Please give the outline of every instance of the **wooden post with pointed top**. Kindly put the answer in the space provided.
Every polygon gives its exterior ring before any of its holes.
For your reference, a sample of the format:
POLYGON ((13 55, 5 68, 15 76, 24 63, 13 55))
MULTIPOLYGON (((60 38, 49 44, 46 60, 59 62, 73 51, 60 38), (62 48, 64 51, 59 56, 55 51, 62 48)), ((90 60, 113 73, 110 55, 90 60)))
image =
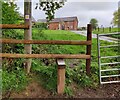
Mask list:
POLYGON ((64 93, 65 83, 65 63, 63 59, 57 59, 58 70, 57 73, 58 71, 57 82, 57 93, 59 94, 63 94, 64 93))
MULTIPOLYGON (((25 25, 29 25, 29 29, 25 29, 24 32, 24 36, 25 40, 31 40, 32 38, 32 27, 31 14, 32 8, 31 10, 32 6, 31 8, 32 4, 31 6, 31 0, 24 0, 24 19, 25 25)), ((31 54, 32 49, 31 51, 32 48, 30 47, 33 45, 29 44, 25 44, 24 46, 25 54, 31 54)), ((25 66, 27 70, 27 74, 28 73, 30 72, 31 64, 31 59, 26 59, 25 64, 27 66, 25 66)))

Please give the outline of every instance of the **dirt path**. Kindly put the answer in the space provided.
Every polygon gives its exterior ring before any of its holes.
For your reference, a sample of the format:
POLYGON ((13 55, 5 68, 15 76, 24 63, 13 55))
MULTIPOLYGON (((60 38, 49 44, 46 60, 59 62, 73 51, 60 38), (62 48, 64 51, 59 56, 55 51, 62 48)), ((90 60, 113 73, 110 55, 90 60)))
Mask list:
MULTIPOLYGON (((120 84, 109 84, 105 85, 102 85, 97 88, 86 88, 88 87, 84 88, 78 88, 78 86, 76 86, 76 85, 72 87, 72 88, 74 92, 72 98, 120 98, 120 84)), ((34 81, 32 82, 27 86, 25 90, 19 93, 11 93, 10 98, 66 98, 69 96, 64 95, 60 95, 54 94, 46 90, 38 83, 34 81)))

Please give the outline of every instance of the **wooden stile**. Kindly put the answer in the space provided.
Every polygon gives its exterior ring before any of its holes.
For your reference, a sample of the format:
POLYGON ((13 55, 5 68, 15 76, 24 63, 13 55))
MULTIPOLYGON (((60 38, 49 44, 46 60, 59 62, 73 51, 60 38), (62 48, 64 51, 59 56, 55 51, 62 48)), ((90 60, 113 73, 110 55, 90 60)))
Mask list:
POLYGON ((65 63, 64 59, 57 59, 56 61, 58 66, 57 73, 58 73, 57 78, 57 90, 58 94, 63 94, 64 93, 65 81, 65 63))
POLYGON ((10 25, 6 24, 1 25, 0 23, 0 28, 5 29, 24 29, 25 40, 8 39, 0 39, 0 43, 17 44, 25 44, 25 54, 14 54, 4 53, 0 53, 0 57, 3 58, 25 58, 26 60, 27 73, 31 72, 30 71, 31 62, 31 58, 52 58, 56 59, 57 65, 58 65, 58 69, 57 90, 58 94, 62 94, 64 93, 65 83, 65 64, 64 59, 86 59, 86 71, 87 75, 90 75, 91 56, 91 52, 92 38, 92 28, 91 24, 88 24, 87 27, 87 41, 64 40, 30 40, 32 39, 31 28, 31 21, 32 20, 28 19, 31 18, 30 11, 26 9, 31 7, 31 4, 29 3, 28 2, 24 4, 26 5, 25 11, 25 15, 30 15, 29 18, 27 19, 25 19, 25 25, 21 25, 11 24, 10 25), (86 54, 31 54, 31 44, 43 44, 60 45, 87 45, 86 54), (27 5, 29 4, 29 6, 27 5))

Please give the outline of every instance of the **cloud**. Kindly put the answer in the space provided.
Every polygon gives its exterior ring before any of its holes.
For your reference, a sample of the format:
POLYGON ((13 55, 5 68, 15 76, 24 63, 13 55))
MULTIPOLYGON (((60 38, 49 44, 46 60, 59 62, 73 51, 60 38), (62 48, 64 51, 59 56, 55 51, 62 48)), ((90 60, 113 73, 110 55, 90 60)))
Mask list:
POLYGON ((66 0, 69 2, 118 2, 120 0, 66 0))
MULTIPOLYGON (((73 0, 66 0, 69 2, 66 2, 64 6, 58 10, 56 11, 55 16, 56 17, 64 17, 77 16, 79 21, 79 26, 85 26, 88 22, 89 24, 90 19, 92 18, 96 18, 98 20, 99 24, 100 25, 109 26, 112 20, 113 16, 113 13, 116 9, 117 11, 118 5, 118 0, 114 0, 114 2, 108 2, 112 0, 104 0, 104 2, 101 2, 101 0, 95 0, 97 2, 84 2, 80 0, 79 1, 78 3, 77 0, 75 0, 73 3, 73 0)), ((43 11, 39 10, 35 10, 35 6, 36 2, 37 2, 39 1, 31 0, 34 1, 32 5, 32 15, 36 20, 45 18, 46 15, 45 15, 43 11)), ((18 0, 18 2, 19 3, 17 3, 20 8, 20 12, 23 13, 24 9, 23 7, 23 5, 24 7, 23 2, 19 2, 20 1, 22 0, 18 0)), ((93 0, 91 0, 93 1, 95 1, 93 0)))
POLYGON ((96 2, 67 2, 65 6, 57 11, 56 12, 55 16, 57 17, 68 16, 77 16, 79 21, 79 26, 85 26, 88 22, 89 24, 90 19, 92 18, 96 18, 98 21, 100 25, 109 26, 111 22, 113 16, 113 12, 116 10, 117 10, 118 7, 116 6, 118 5, 117 2, 98 2, 100 3, 96 2))

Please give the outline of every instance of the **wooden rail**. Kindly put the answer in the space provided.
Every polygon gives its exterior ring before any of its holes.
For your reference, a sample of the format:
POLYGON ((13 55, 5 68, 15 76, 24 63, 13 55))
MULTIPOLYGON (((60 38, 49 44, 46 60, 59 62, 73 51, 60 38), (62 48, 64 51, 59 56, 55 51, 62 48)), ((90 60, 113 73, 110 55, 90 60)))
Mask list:
POLYGON ((90 59, 90 55, 80 54, 12 54, 4 53, 0 53, 0 57, 3 58, 52 58, 59 59, 57 58, 68 59, 66 58, 71 59, 75 58, 78 59, 90 59))
MULTIPOLYGON (((64 62, 64 59, 86 59, 86 71, 87 75, 90 75, 91 56, 92 40, 92 29, 91 24, 88 24, 87 29, 87 39, 86 41, 66 40, 31 40, 31 26, 27 26, 30 25, 31 25, 29 20, 27 19, 25 19, 26 24, 29 24, 27 25, 23 25, 9 24, 11 25, 5 24, 1 25, 0 23, 0 28, 5 29, 25 29, 25 35, 24 33, 25 39, 25 40, 8 39, 0 39, 0 43, 17 44, 25 44, 25 54, 16 54, 4 53, 0 53, 0 57, 3 58, 27 58, 26 61, 27 59, 26 63, 27 67, 27 72, 29 73, 30 71, 31 61, 32 60, 28 58, 50 58, 57 59, 58 69, 58 75, 57 90, 58 94, 62 94, 64 93, 65 81, 65 64, 62 63, 62 65, 61 65, 61 61, 64 62), (87 46, 86 50, 86 54, 31 54, 31 44, 49 44, 56 45, 54 44, 59 45, 85 45, 87 46)), ((28 9, 27 6, 26 9, 28 9)), ((27 3, 26 5, 28 5, 27 3)))
POLYGON ((55 45, 53 44, 64 45, 91 45, 92 44, 91 41, 82 41, 68 40, 23 40, 9 39, 0 39, 0 43, 4 43, 13 44, 13 43, 16 44, 50 44, 55 45))
POLYGON ((0 29, 29 29, 29 25, 25 25, 15 24, 0 24, 0 29))

